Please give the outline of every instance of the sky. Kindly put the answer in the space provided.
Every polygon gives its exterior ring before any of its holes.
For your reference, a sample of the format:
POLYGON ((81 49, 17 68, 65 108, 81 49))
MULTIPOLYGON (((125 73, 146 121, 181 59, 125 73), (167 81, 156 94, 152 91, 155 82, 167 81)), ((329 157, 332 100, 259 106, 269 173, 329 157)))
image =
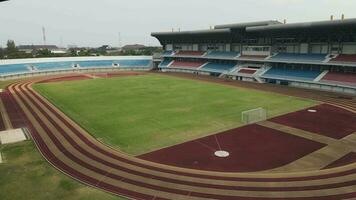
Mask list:
POLYGON ((220 24, 272 20, 282 21, 286 19, 287 23, 311 21, 329 20, 332 14, 338 20, 344 13, 346 18, 356 18, 356 0, 94 0, 11 0, 7 2, 0 3, 0 46, 4 47, 8 39, 14 39, 17 45, 36 44, 43 44, 42 33, 42 26, 46 31, 47 43, 65 47, 69 45, 96 47, 107 44, 113 46, 132 44, 159 45, 158 41, 149 34, 153 32, 177 30, 192 30, 207 29, 211 26, 220 24))

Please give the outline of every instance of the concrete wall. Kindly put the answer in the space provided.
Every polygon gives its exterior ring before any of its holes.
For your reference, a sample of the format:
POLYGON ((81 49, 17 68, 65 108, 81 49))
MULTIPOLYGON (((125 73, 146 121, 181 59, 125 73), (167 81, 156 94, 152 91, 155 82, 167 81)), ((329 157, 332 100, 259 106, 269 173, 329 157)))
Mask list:
POLYGON ((57 62, 76 61, 86 61, 105 60, 130 60, 128 59, 137 60, 142 60, 151 59, 152 61, 152 56, 99 56, 97 57, 69 57, 49 58, 41 58, 21 59, 10 59, 0 60, 0 65, 13 64, 21 64, 32 63, 51 62, 57 62))

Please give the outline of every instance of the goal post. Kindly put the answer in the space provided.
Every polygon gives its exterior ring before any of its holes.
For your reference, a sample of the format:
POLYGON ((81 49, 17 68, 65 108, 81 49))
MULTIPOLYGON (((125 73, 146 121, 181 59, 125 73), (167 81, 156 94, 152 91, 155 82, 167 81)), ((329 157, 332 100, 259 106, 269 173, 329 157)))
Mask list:
POLYGON ((241 117, 242 123, 247 124, 258 123, 256 122, 265 121, 267 118, 267 110, 263 108, 258 108, 254 109, 245 111, 242 112, 242 116, 241 117))

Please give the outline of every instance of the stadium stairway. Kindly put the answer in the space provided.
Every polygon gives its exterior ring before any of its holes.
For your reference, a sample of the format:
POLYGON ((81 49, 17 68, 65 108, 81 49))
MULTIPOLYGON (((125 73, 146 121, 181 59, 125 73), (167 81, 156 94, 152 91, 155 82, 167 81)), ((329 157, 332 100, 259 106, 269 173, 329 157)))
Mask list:
POLYGON ((318 82, 322 79, 323 79, 324 76, 328 74, 326 73, 330 72, 328 70, 324 70, 315 80, 314 78, 314 82, 318 82))

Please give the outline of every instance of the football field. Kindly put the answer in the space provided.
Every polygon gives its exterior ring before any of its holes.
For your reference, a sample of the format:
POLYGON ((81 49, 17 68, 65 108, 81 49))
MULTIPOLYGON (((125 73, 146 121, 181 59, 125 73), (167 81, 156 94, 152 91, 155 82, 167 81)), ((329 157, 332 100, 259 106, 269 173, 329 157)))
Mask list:
POLYGON ((138 155, 198 138, 241 126, 241 112, 260 107, 267 109, 269 118, 306 108, 318 104, 311 100, 292 97, 272 93, 240 88, 161 75, 154 74, 148 75, 123 77, 104 79, 97 79, 51 83, 36 84, 34 88, 98 139, 120 150, 133 155, 138 155))

